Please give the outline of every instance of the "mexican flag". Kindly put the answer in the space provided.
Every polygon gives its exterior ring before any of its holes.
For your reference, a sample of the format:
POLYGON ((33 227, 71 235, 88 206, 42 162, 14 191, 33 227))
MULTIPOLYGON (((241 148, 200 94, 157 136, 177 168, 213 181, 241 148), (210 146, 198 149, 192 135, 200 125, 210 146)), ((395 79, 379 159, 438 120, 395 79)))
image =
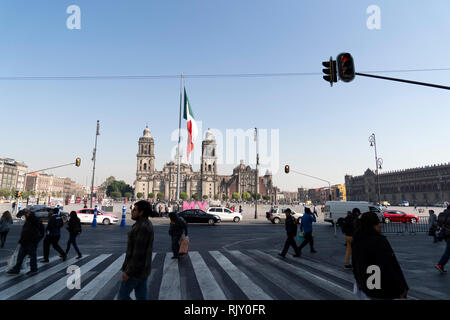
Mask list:
POLYGON ((192 153, 194 146, 194 142, 196 138, 198 133, 198 129, 195 120, 191 107, 189 100, 186 93, 186 89, 184 87, 184 119, 187 120, 188 139, 187 144, 187 159, 189 162, 189 155, 191 151, 192 153))

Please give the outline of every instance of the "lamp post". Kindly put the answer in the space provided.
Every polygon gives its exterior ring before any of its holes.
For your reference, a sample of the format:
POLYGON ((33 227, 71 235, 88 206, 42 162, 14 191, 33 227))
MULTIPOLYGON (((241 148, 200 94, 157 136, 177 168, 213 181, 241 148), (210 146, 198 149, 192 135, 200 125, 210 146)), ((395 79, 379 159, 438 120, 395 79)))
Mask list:
MULTIPOLYGON (((92 208, 93 203, 94 185, 95 169, 96 161, 97 143, 97 139, 100 134, 99 131, 100 126, 99 121, 98 119, 97 121, 96 133, 95 142, 95 146, 93 150, 93 159, 92 157, 93 165, 92 179, 91 186, 91 192, 90 207, 92 208)), ((97 194, 96 197, 97 199, 97 194)))
POLYGON ((378 203, 379 204, 381 204, 380 196, 380 192, 379 173, 379 169, 381 170, 382 168, 383 160, 382 158, 378 158, 377 154, 376 143, 376 138, 374 132, 369 138, 370 146, 374 148, 376 164, 376 176, 378 203))
POLYGON ((255 183, 255 212, 254 219, 257 219, 257 206, 258 198, 257 200, 258 190, 258 168, 259 162, 258 143, 258 132, 256 127, 254 133, 254 138, 256 145, 256 164, 255 183))

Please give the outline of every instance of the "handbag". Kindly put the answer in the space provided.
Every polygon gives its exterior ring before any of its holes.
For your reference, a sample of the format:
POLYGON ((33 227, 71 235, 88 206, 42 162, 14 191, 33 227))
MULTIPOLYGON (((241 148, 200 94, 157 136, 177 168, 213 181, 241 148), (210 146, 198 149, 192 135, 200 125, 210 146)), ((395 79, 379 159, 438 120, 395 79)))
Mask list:
POLYGON ((16 264, 17 263, 17 259, 20 248, 20 244, 18 244, 11 257, 8 259, 7 264, 7 270, 9 270, 13 268, 16 264))
POLYGON ((186 254, 188 253, 189 245, 189 238, 186 236, 181 239, 180 244, 179 254, 186 254))
POLYGON ((303 242, 304 238, 304 234, 303 232, 299 232, 297 238, 297 239, 300 243, 303 242))

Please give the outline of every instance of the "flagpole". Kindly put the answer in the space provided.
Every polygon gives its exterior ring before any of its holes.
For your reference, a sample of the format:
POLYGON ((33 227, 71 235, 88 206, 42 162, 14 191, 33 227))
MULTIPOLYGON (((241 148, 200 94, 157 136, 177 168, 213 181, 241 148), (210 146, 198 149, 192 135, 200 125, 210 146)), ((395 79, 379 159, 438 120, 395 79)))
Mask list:
POLYGON ((182 86, 183 76, 181 73, 180 78, 180 98, 179 117, 179 134, 177 152, 177 158, 178 162, 177 167, 177 181, 176 200, 178 201, 180 198, 180 152, 181 130, 181 125, 182 105, 182 94, 183 96, 182 90, 182 86))

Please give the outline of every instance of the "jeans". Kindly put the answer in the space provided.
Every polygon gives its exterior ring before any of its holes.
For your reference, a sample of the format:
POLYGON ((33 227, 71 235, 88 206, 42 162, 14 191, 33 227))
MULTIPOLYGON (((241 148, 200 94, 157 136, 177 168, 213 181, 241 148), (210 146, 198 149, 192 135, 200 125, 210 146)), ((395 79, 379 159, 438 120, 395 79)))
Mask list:
POLYGON ((81 256, 81 253, 79 249, 77 244, 76 239, 78 235, 79 234, 71 233, 70 232, 70 237, 68 242, 67 245, 66 252, 65 252, 67 255, 70 249, 70 245, 72 244, 78 255, 79 256, 81 256))
POLYGON ((302 243, 299 247, 300 252, 309 242, 311 251, 314 251, 314 246, 312 234, 312 230, 311 232, 305 232, 304 235, 304 239, 302 243))
POLYGON ((182 235, 175 235, 173 236, 172 237, 172 251, 174 256, 177 257, 179 254, 180 244, 180 240, 182 235))
POLYGON ((287 253, 289 249, 289 246, 292 246, 295 252, 295 254, 299 255, 299 250, 296 244, 295 237, 296 236, 288 236, 285 242, 285 244, 281 253, 281 255, 285 256, 287 253))
POLYGON ((60 253, 60 255, 65 256, 66 256, 65 252, 63 250, 59 245, 58 242, 60 238, 60 235, 55 236, 47 235, 44 240, 44 245, 43 243, 44 249, 44 260, 48 260, 49 256, 50 245, 52 245, 54 249, 60 253))
POLYGON ((147 294, 147 278, 143 279, 131 278, 131 277, 126 281, 122 281, 120 287, 119 291, 118 300, 131 300, 130 293, 134 290, 135 292, 136 300, 146 300, 148 299, 147 294))
POLYGON ((7 231, 1 232, 0 235, 0 240, 1 244, 0 247, 3 248, 6 240, 7 235, 9 231, 8 229, 7 231))
POLYGON ((30 258, 30 271, 37 271, 37 244, 30 244, 28 245, 21 245, 18 253, 16 265, 11 269, 15 271, 20 271, 23 261, 27 254, 30 258))
POLYGON ((443 241, 446 241, 446 247, 445 251, 438 264, 443 267, 445 266, 445 265, 448 261, 450 257, 450 238, 447 238, 443 241))

